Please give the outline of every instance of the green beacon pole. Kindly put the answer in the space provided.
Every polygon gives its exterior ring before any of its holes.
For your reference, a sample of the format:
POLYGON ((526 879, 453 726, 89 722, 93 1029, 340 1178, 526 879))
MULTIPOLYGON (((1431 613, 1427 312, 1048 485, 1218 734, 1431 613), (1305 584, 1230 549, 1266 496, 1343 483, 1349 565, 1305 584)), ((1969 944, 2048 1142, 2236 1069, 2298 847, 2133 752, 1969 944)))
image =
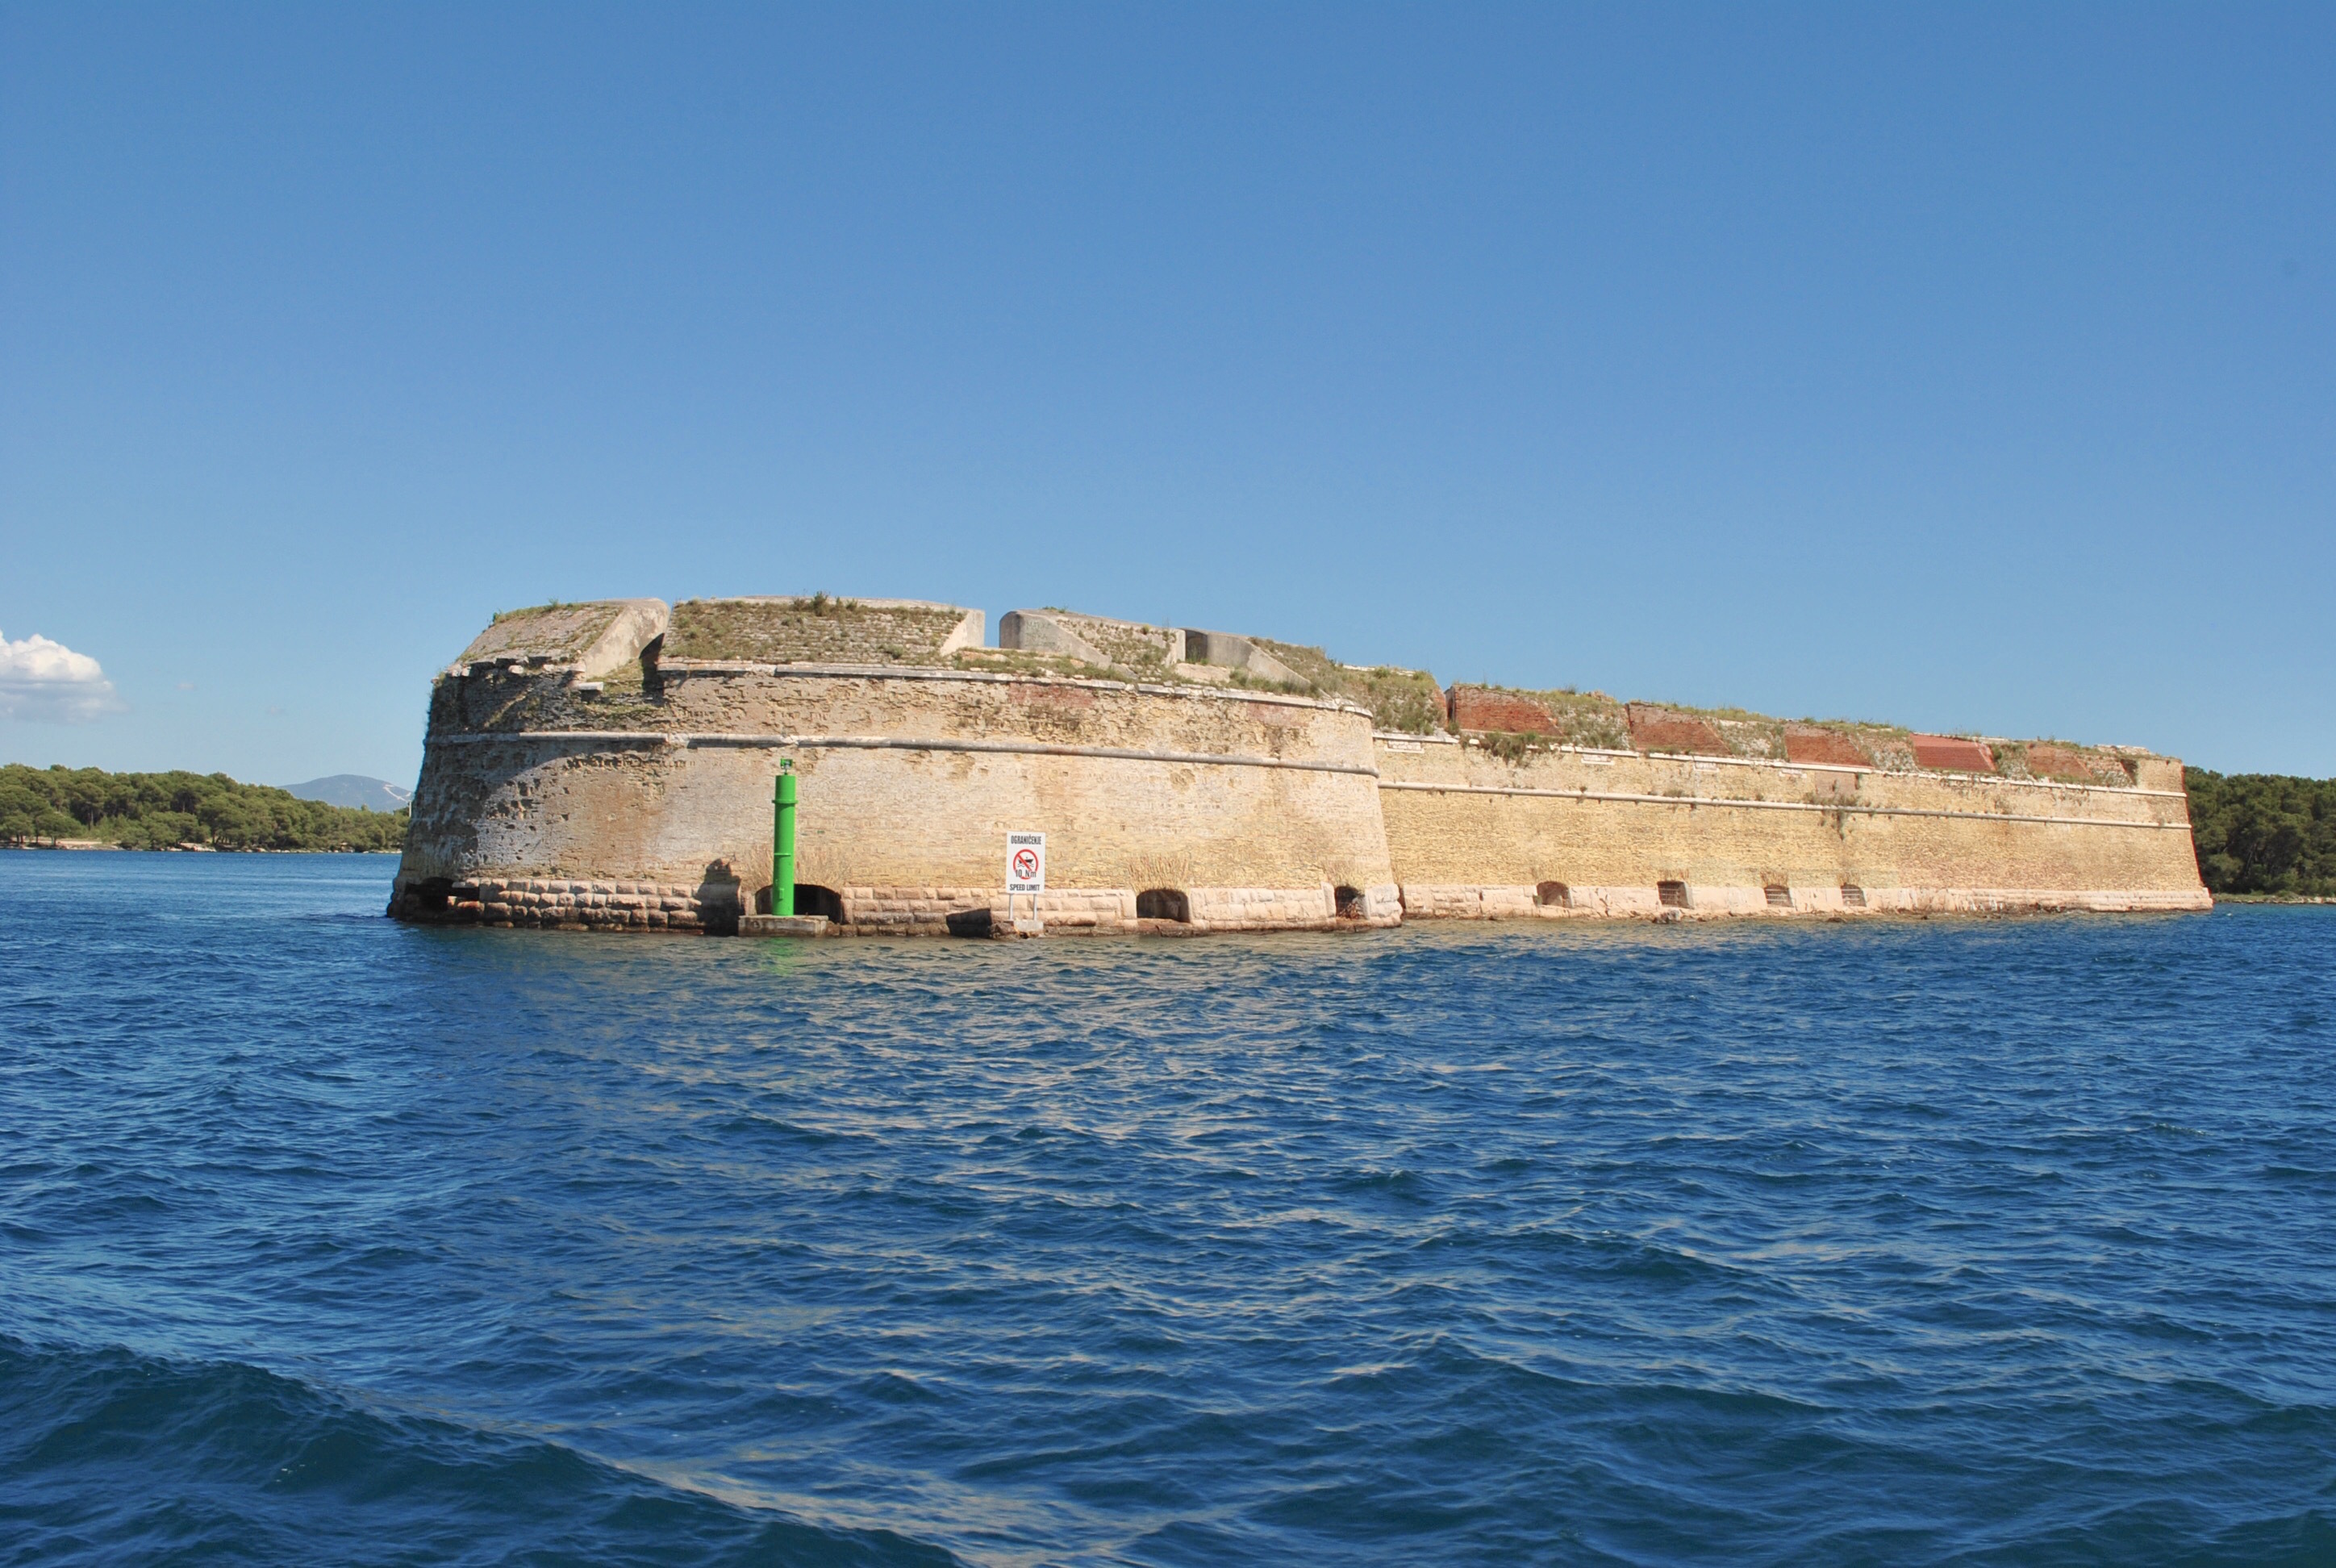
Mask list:
POLYGON ((798 782, 790 759, 780 759, 780 772, 775 779, 774 802, 774 825, 771 913, 784 917, 794 914, 796 812, 798 782))

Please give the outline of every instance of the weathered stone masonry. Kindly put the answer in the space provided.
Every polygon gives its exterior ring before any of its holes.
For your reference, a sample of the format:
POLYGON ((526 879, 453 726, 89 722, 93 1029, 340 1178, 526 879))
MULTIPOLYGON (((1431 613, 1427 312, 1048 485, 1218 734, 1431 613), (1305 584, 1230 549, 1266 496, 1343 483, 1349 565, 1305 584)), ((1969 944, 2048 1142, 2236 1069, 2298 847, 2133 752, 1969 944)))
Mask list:
POLYGON ((853 933, 983 934, 1006 929, 1001 844, 1009 828, 1048 832, 1049 888, 1035 910, 1049 931, 1352 929, 1417 918, 1694 918, 1895 911, 2203 908, 2176 762, 2041 743, 2008 754, 2039 776, 1991 776, 1920 766, 1917 753, 1994 768, 1998 755, 1974 740, 1693 715, 1571 695, 1438 690, 1413 671, 1352 671, 1287 644, 1033 610, 1008 616, 1003 649, 980 647, 980 612, 918 602, 774 599, 560 606, 498 619, 433 687, 425 761, 392 911, 419 921, 728 932, 768 894, 771 780, 783 755, 801 775, 800 906, 853 933), (1391 693, 1462 732, 1376 733, 1370 702, 1391 693))

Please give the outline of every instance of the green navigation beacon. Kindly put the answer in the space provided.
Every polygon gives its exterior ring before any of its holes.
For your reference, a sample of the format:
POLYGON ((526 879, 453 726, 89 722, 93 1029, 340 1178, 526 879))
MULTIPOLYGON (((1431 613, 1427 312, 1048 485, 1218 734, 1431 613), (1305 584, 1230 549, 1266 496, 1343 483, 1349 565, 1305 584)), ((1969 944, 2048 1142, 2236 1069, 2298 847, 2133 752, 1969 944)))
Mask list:
POLYGON ((781 758, 774 784, 774 819, 773 880, 770 913, 788 918, 794 914, 796 814, 798 783, 791 759, 781 758))

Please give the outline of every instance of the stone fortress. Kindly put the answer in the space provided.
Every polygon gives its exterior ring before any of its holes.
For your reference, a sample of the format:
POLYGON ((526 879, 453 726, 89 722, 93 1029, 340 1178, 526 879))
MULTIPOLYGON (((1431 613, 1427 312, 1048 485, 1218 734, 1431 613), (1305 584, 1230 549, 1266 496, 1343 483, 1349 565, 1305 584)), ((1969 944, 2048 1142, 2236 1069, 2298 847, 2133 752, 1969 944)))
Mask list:
POLYGON ((1599 694, 1440 686, 1424 672, 1337 664, 1320 650, 1247 636, 1124 622, 1055 609, 1009 611, 986 647, 983 613, 930 602, 818 597, 556 604, 498 617, 433 684, 423 768, 389 912, 417 921, 728 932, 769 902, 774 776, 788 758, 801 791, 796 908, 839 932, 983 935, 1007 930, 1004 835, 1026 829, 1047 833, 1047 887, 1034 909, 1046 931, 1185 932, 1389 926, 1408 920, 1845 916, 1862 913, 2204 910, 2179 762, 2136 748, 2000 741, 1611 700, 1599 694))

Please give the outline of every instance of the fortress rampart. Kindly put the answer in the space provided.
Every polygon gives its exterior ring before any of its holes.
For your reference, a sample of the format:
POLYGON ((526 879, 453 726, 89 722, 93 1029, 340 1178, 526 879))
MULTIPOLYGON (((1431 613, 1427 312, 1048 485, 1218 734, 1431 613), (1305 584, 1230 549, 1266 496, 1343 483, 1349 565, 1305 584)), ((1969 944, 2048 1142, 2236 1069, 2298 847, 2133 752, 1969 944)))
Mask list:
POLYGON ((1552 747, 1512 760, 1455 739, 1378 738, 1383 813, 1406 910, 1413 914, 1470 918, 1599 914, 1834 912, 1858 910, 1974 912, 2045 909, 2137 910, 2204 908, 2177 765, 2155 761, 2129 788, 1750 759, 1552 747))
POLYGON ((1004 928, 1003 835, 1012 829, 1048 833, 1049 882, 1035 911, 1049 930, 1189 931, 1385 926, 1407 918, 1689 918, 1880 911, 2204 908, 2176 762, 2043 742, 2019 748, 1864 726, 1785 726, 1752 716, 1705 716, 1573 694, 1445 691, 1415 671, 1353 668, 1270 639, 1025 609, 1003 618, 999 648, 982 646, 980 612, 913 601, 817 598, 552 606, 498 619, 433 686, 424 764, 391 910, 408 920, 726 931, 768 897, 772 780, 784 756, 801 779, 797 908, 851 931, 981 934, 1004 928), (1983 774, 1922 766, 1922 749, 2000 770, 1983 774))

